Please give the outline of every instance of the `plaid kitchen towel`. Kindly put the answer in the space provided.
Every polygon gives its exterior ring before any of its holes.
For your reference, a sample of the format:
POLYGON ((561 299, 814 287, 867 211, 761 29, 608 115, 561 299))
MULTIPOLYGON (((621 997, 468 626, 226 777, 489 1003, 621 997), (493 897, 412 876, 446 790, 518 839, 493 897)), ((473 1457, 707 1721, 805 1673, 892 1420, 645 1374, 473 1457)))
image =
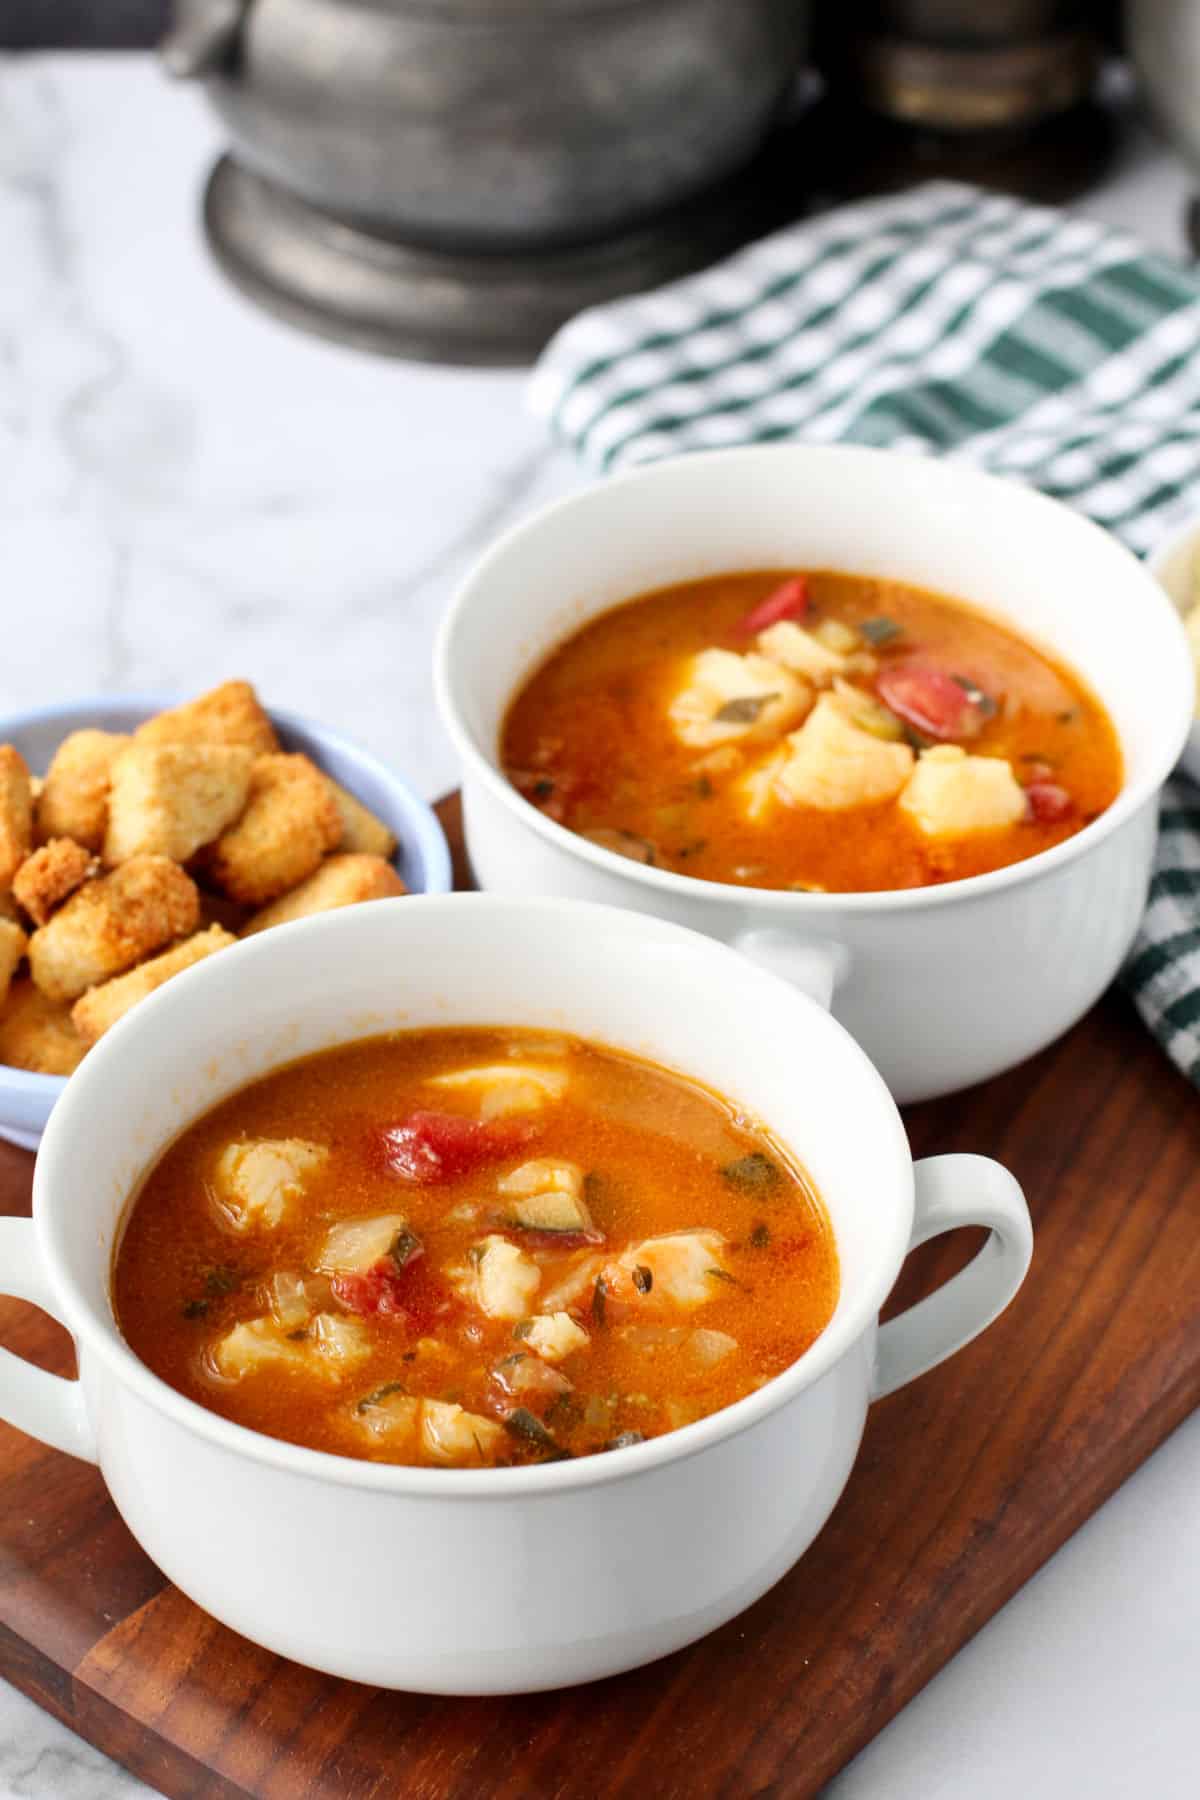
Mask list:
MULTIPOLYGON (((947 455, 1029 482, 1083 510, 1143 553, 1200 508, 1200 278, 1123 233, 1082 218, 958 184, 936 183, 847 207, 783 230, 696 277, 584 313, 562 329, 543 354, 530 383, 531 408, 597 472, 613 471, 689 450, 791 439, 858 442, 947 455)), ((1189 783, 1167 788, 1151 900, 1125 976, 1143 1018, 1176 1063, 1200 1086, 1200 801, 1189 783)))

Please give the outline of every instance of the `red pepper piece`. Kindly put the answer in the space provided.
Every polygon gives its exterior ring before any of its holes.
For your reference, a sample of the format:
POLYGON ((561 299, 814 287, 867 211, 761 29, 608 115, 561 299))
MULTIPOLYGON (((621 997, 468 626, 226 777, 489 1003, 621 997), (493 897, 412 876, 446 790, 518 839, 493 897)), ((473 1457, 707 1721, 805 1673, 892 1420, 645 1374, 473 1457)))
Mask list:
POLYGON ((1069 792, 1056 782, 1037 781, 1030 784, 1025 790, 1031 816, 1038 823, 1057 823, 1067 818, 1074 811, 1074 801, 1069 792))
POLYGON ((802 576, 789 579, 748 612, 733 629, 741 635, 751 636, 782 620, 804 618, 810 609, 810 598, 806 579, 802 576))
POLYGON ((924 736, 941 740, 974 738, 996 706, 981 690, 941 670, 913 664, 902 664, 883 669, 876 681, 876 692, 885 705, 924 736))
POLYGON ((451 1180, 484 1164, 511 1154, 530 1138, 534 1127, 516 1121, 488 1123, 471 1120, 460 1115, 418 1110, 402 1124, 385 1130, 381 1135, 383 1157, 389 1172, 420 1186, 451 1180))

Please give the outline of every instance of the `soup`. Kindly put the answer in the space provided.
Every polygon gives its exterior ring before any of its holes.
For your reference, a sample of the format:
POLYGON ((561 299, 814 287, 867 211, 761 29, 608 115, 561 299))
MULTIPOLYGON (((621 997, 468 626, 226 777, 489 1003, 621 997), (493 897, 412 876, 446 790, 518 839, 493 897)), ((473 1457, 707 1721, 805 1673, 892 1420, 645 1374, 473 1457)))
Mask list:
POLYGON ((297 1061, 235 1094, 186 1130, 156 1163, 132 1203, 114 1262, 113 1296, 118 1325, 136 1355, 175 1389, 236 1423, 315 1449, 388 1462, 469 1467, 523 1464, 626 1447, 692 1422, 752 1392, 799 1358, 830 1320, 839 1290, 835 1244, 821 1205, 804 1172, 761 1126, 689 1079, 605 1047, 534 1032, 440 1028, 368 1040, 297 1061))
POLYGON ((601 614, 557 648, 518 691, 502 728, 500 758, 510 781, 545 814, 604 848, 677 873, 760 888, 848 892, 918 887, 981 874, 1037 854, 1075 834, 1113 802, 1122 784, 1121 752, 1108 715, 1078 677, 1005 626, 960 602, 901 583, 827 572, 796 576, 775 572, 725 575, 665 588, 601 614))

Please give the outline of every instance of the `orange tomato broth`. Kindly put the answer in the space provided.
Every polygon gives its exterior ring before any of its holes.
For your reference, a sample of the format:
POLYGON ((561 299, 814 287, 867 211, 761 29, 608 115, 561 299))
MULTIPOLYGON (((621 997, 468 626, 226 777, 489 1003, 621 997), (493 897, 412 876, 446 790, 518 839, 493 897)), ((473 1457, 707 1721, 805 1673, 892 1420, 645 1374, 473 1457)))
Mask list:
MULTIPOLYGON (((1008 758, 1023 787, 1040 765, 1071 797, 1070 817, 1051 822, 1033 819, 951 840, 928 840, 893 800, 838 811, 777 802, 765 822, 747 821, 729 790, 765 748, 735 751, 729 772, 705 774, 705 753, 678 742, 666 711, 687 659, 707 647, 749 651, 755 644, 736 630, 737 622, 793 575, 789 570, 720 575, 664 588, 607 610, 558 646, 524 683, 511 702, 501 733, 501 765, 526 797, 572 831, 617 830, 647 843, 657 866, 714 882, 838 892, 893 890, 952 881, 990 871, 1037 854, 1073 835, 1111 804, 1123 783, 1122 756, 1115 731, 1102 705, 1075 674, 999 622, 961 602, 899 582, 824 571, 806 575, 812 609, 805 626, 827 618, 855 628, 865 620, 887 619, 900 628, 889 644, 861 646, 877 657, 880 670, 915 657, 972 682, 996 703, 996 711, 964 749, 1008 758)), ((876 677, 854 678, 869 693, 876 677)))
POLYGON ((499 1362, 523 1351, 522 1322, 490 1318, 455 1293, 446 1270, 462 1267, 501 1209, 496 1180, 529 1158, 566 1157, 586 1172, 585 1194, 602 1246, 564 1250, 538 1245, 527 1252, 541 1269, 541 1293, 592 1255, 607 1259, 653 1235, 707 1227, 723 1234, 722 1276, 702 1305, 687 1311, 610 1277, 607 1298, 597 1309, 594 1279, 569 1309, 590 1339, 556 1366, 570 1391, 528 1401, 553 1444, 535 1443, 506 1426, 499 1447, 467 1458, 467 1463, 518 1464, 599 1451, 627 1432, 650 1438, 726 1406, 787 1368, 810 1346, 832 1316, 838 1292, 837 1255, 826 1215, 804 1172, 760 1126, 690 1079, 626 1055, 572 1039, 489 1029, 435 1029, 371 1039, 302 1059, 237 1092, 185 1130, 153 1167, 131 1203, 114 1262, 113 1301, 119 1327, 136 1355, 171 1386, 213 1412, 274 1437, 337 1454, 411 1463, 429 1461, 419 1446, 400 1449, 370 1439, 356 1406, 387 1383, 493 1420, 510 1407, 491 1373, 499 1362), (366 1318, 370 1357, 332 1383, 300 1371, 257 1370, 233 1382, 214 1372, 213 1347, 236 1323, 266 1314, 264 1283, 276 1270, 311 1271, 326 1231, 338 1220, 401 1210, 425 1249, 405 1272, 419 1319, 366 1318), (516 1055, 548 1064, 556 1056, 570 1078, 565 1096, 524 1119, 527 1142, 457 1178, 422 1187, 400 1178, 380 1158, 381 1133, 425 1107, 479 1116, 479 1098, 427 1085, 437 1072, 502 1061, 516 1055), (213 1197, 214 1163, 230 1140, 295 1137, 329 1146, 329 1160, 276 1229, 234 1230, 213 1197), (691 1334, 698 1328, 728 1334, 738 1346, 713 1368, 697 1362, 691 1334))

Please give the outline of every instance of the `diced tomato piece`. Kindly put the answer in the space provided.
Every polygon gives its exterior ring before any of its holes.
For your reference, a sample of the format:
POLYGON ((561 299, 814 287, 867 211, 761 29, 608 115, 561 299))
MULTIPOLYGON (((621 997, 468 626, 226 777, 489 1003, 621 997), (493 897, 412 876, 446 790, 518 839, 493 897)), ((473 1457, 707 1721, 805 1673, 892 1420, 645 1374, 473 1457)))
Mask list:
POLYGON ((1074 809, 1074 801, 1069 792, 1059 784, 1047 781, 1034 781, 1025 790, 1031 816, 1036 821, 1042 823, 1057 823, 1068 817, 1074 809))
POLYGON ((804 618, 809 611, 810 598, 805 577, 795 577, 785 582, 746 614, 734 628, 740 635, 751 636, 782 620, 804 618))
POLYGON ((941 740, 974 738, 996 706, 982 690, 939 669, 911 663, 885 667, 876 680, 877 695, 889 709, 925 736, 941 740))
POLYGON ((384 1258, 367 1270, 359 1273, 343 1273, 333 1276, 330 1285, 335 1298, 348 1310, 363 1316, 391 1317, 409 1323, 409 1314, 404 1302, 404 1275, 384 1258))
POLYGON ((416 1257, 400 1270, 387 1258, 383 1258, 363 1272, 334 1275, 330 1284, 334 1297, 347 1310, 364 1317, 372 1316, 392 1319, 416 1334, 429 1332, 453 1307, 453 1301, 429 1268, 416 1257))
POLYGON ((432 1111, 417 1111, 402 1124, 383 1131, 381 1139, 384 1161, 390 1172, 414 1184, 425 1185, 451 1180, 484 1164, 511 1154, 528 1140, 534 1129, 529 1123, 516 1121, 478 1122, 459 1115, 432 1111))

